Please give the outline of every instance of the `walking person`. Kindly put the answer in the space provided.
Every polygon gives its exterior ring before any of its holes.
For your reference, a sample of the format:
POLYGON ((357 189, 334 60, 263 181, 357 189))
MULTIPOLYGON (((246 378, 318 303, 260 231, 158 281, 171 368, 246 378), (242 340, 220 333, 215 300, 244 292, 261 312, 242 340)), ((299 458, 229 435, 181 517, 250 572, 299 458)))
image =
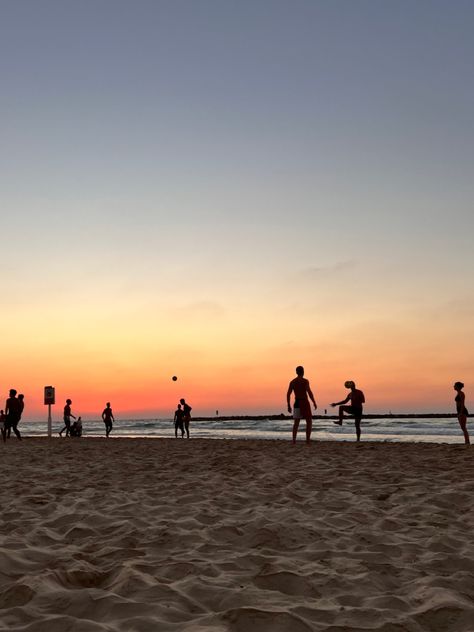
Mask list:
POLYGON ((181 434, 181 438, 184 438, 184 426, 183 424, 184 412, 180 404, 179 403, 177 409, 174 414, 175 434, 175 438, 178 438, 178 430, 180 430, 181 434))
POLYGON ((9 393, 9 397, 6 401, 5 410, 6 419, 7 419, 6 425, 9 431, 11 428, 19 440, 21 440, 21 435, 17 427, 23 410, 22 406, 22 402, 16 397, 17 393, 16 389, 10 389, 9 393))
POLYGON ((191 418, 191 412, 192 408, 189 404, 188 405, 183 397, 179 400, 183 407, 183 418, 184 426, 186 433, 188 440, 189 438, 189 426, 191 418))
POLYGON ((300 421, 303 417, 306 422, 306 443, 310 444, 312 429, 312 417, 311 406, 308 397, 313 402, 315 412, 317 409, 317 404, 311 390, 309 381, 304 376, 304 367, 297 365, 296 370, 297 377, 290 381, 287 393, 287 400, 288 412, 292 414, 292 408, 290 402, 291 393, 294 393, 293 419, 294 418, 292 437, 292 443, 296 445, 296 439, 300 421))
POLYGON ((360 441, 361 433, 361 421, 363 414, 363 405, 365 402, 365 398, 364 394, 361 390, 357 389, 355 383, 351 380, 347 380, 344 385, 346 388, 350 389, 350 392, 344 400, 330 404, 332 407, 339 406, 339 419, 334 421, 335 424, 342 425, 343 421, 344 413, 351 415, 353 415, 356 429, 357 441, 360 441), (344 405, 350 401, 352 405, 344 405))
MULTIPOLYGON (((18 394, 17 399, 18 399, 19 415, 17 424, 19 424, 24 408, 24 394, 18 394)), ((13 429, 9 426, 8 425, 7 434, 7 438, 10 438, 11 434, 11 429, 13 429)))
POLYGON ((110 402, 106 402, 106 407, 102 413, 102 419, 105 425, 106 434, 106 438, 108 438, 110 433, 112 429, 113 423, 115 421, 112 409, 111 408, 110 402))
POLYGON ((66 429, 66 438, 70 434, 71 418, 76 419, 76 418, 71 412, 71 408, 72 400, 67 398, 64 408, 63 418, 65 426, 59 433, 60 437, 66 429))
POLYGON ((470 446, 470 439, 467 428, 467 423, 468 411, 465 405, 465 394, 462 389, 464 388, 464 384, 461 382, 456 382, 454 385, 454 390, 456 390, 457 394, 455 398, 457 415, 459 424, 464 435, 465 444, 470 446))

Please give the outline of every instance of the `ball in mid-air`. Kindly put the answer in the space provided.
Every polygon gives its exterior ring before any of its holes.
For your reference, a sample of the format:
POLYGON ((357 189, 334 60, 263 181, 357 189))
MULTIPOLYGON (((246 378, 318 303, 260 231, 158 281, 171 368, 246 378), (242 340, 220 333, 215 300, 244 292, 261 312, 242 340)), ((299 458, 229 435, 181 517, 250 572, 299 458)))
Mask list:
POLYGON ((173 381, 177 381, 177 376, 173 376, 172 379, 173 381))

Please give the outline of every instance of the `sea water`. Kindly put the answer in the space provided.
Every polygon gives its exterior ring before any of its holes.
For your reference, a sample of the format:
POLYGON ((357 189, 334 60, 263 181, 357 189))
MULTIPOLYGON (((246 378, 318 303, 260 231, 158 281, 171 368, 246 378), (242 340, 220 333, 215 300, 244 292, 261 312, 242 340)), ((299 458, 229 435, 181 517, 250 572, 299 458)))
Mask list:
MULTIPOLYGON (((362 439, 373 441, 425 442, 446 443, 464 443, 463 436, 456 418, 400 418, 392 417, 388 419, 362 419, 362 439)), ((272 439, 291 440, 292 419, 262 419, 228 420, 216 419, 203 421, 191 420, 190 427, 190 436, 197 438, 241 439, 272 439)), ((171 419, 117 419, 113 426, 111 437, 132 437, 159 438, 174 437, 174 425, 171 419)), ((354 422, 349 419, 342 427, 335 425, 331 419, 313 419, 313 432, 312 436, 314 440, 349 441, 355 440, 354 422)), ((23 436, 47 436, 47 422, 21 421, 19 428, 23 436)), ((83 436, 97 437, 106 435, 103 421, 83 420, 83 436)), ((57 436, 63 425, 59 422, 53 422, 53 435, 57 436)), ((301 420, 298 438, 304 440, 305 422, 301 420)))

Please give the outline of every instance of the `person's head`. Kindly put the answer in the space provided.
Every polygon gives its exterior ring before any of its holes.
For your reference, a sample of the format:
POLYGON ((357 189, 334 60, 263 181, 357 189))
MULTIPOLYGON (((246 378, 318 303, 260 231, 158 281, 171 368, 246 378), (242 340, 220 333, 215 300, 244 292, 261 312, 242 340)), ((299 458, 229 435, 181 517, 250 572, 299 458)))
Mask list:
POLYGON ((18 394, 18 399, 23 400, 24 398, 24 394, 18 394))
POLYGON ((10 397, 15 397, 17 393, 18 392, 14 389, 10 389, 9 393, 10 397))
POLYGON ((180 403, 184 405, 185 404, 185 400, 186 399, 182 398, 180 399, 180 403))
POLYGON ((304 367, 302 366, 297 366, 296 369, 296 374, 301 377, 304 375, 304 367))
POLYGON ((78 424, 82 422, 82 417, 80 416, 78 416, 77 422, 78 424))
POLYGON ((110 408, 111 405, 110 402, 107 402, 106 405, 106 407, 110 408))
POLYGON ((178 409, 181 409, 181 404, 178 404, 178 409))
POLYGON ((454 388, 456 391, 460 391, 461 390, 464 388, 464 384, 463 383, 458 381, 454 383, 454 388))
POLYGON ((350 380, 346 380, 348 381, 345 381, 344 386, 349 389, 353 389, 355 388, 355 384, 354 381, 350 380))
POLYGON ((72 400, 71 399, 67 399, 66 402, 67 405, 71 405, 72 404, 72 400))

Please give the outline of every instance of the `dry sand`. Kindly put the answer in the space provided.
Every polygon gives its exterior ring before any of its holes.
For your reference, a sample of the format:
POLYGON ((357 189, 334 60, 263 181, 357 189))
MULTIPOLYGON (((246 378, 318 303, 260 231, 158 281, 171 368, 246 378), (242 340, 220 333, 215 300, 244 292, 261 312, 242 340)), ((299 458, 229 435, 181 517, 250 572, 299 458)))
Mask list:
POLYGON ((474 447, 423 444, 315 443, 309 447, 282 441, 83 439, 27 439, 21 443, 14 439, 0 446, 0 466, 2 474, 0 548, 0 630, 33 632, 168 631, 294 632, 355 630, 472 632, 474 628, 474 447))

